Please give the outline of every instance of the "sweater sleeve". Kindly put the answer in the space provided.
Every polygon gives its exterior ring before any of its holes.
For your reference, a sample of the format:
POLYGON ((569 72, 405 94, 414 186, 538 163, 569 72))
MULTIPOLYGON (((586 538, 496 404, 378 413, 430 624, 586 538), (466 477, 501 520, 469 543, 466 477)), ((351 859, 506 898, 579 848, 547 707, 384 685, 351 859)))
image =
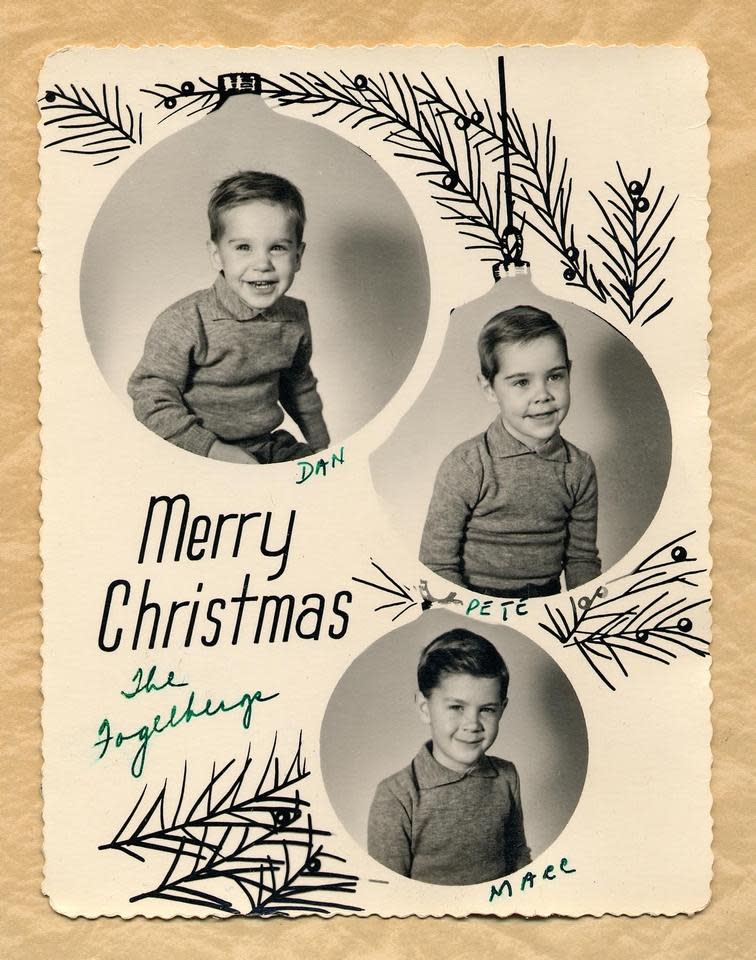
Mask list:
POLYGON ((411 842, 411 816, 405 806, 391 789, 385 781, 378 785, 370 810, 368 825, 368 852, 373 858, 398 874, 409 877, 412 865, 411 842))
POLYGON ((203 427, 198 418, 185 404, 184 395, 191 374, 193 353, 199 346, 198 322, 181 313, 170 310, 159 316, 148 333, 142 358, 132 374, 128 384, 128 390, 137 419, 158 435, 184 449, 206 457, 217 436, 203 427))
POLYGON ((464 577, 462 551, 466 529, 474 507, 479 500, 482 480, 482 468, 477 458, 464 456, 459 450, 454 450, 442 463, 438 472, 422 535, 419 560, 437 574, 454 583, 464 586, 464 577))
POLYGON ((516 769, 512 765, 510 786, 511 798, 510 816, 508 824, 505 855, 508 866, 508 872, 515 872, 521 869, 532 861, 531 851, 527 845, 524 828, 524 820, 521 800, 519 776, 516 769))
POLYGON ((566 586, 568 590, 575 588, 598 576, 602 570, 596 543, 597 530, 598 490, 595 468, 591 458, 585 453, 585 468, 579 482, 574 502, 567 525, 567 534, 565 564, 565 572, 566 586))
POLYGON ((304 332, 291 367, 281 375, 279 390, 281 404, 301 430, 307 442, 316 452, 323 449, 329 445, 330 439, 322 412, 323 404, 317 389, 317 381, 312 371, 310 363, 312 355, 312 340, 306 305, 300 302, 304 332))

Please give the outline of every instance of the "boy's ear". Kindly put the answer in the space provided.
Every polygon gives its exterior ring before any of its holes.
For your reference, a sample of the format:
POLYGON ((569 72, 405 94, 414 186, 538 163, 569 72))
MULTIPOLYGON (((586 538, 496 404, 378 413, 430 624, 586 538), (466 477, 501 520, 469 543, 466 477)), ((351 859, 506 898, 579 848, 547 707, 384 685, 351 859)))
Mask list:
POLYGON ((427 724, 431 724, 427 698, 418 690, 415 695, 415 703, 422 720, 427 724))
POLYGON ((502 715, 508 703, 508 698, 504 698, 503 703, 502 701, 501 707, 500 716, 502 715))
POLYGON ((478 373, 477 376, 478 382, 487 400, 493 403, 498 403, 494 390, 489 382, 482 373, 478 373))
POLYGON ((298 245, 297 252, 297 257, 295 271, 300 270, 302 258, 306 247, 306 243, 302 242, 298 245))
POLYGON ((220 272, 223 268, 217 244, 211 239, 207 241, 207 248, 212 265, 220 272))

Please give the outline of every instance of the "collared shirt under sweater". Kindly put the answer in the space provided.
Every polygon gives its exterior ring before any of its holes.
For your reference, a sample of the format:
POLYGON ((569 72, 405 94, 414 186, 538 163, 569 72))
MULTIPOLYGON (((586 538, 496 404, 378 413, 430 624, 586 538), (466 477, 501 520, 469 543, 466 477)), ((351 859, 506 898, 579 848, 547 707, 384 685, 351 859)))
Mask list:
POLYGON ((598 494, 595 469, 590 456, 556 434, 535 451, 510 435, 499 416, 485 432, 457 446, 439 468, 422 538, 420 558, 424 564, 449 581, 471 588, 487 587, 505 591, 556 581, 564 570, 568 590, 599 576, 601 566, 596 545, 598 494))
POLYGON ((469 770, 461 772, 450 770, 435 761, 429 743, 424 745, 410 765, 379 784, 370 810, 368 830, 368 850, 371 856, 396 873, 432 884, 460 885, 486 882, 519 870, 532 860, 525 838, 519 779, 515 766, 511 762, 495 757, 484 756, 469 770))
POLYGON ((221 273, 211 288, 193 293, 171 306, 158 317, 147 336, 143 355, 128 384, 136 417, 155 433, 181 447, 205 456, 217 438, 229 443, 241 443, 267 435, 279 427, 284 417, 281 407, 294 419, 312 449, 321 449, 330 443, 315 379, 311 369, 312 341, 305 302, 284 295, 269 309, 256 313, 229 286, 221 273))

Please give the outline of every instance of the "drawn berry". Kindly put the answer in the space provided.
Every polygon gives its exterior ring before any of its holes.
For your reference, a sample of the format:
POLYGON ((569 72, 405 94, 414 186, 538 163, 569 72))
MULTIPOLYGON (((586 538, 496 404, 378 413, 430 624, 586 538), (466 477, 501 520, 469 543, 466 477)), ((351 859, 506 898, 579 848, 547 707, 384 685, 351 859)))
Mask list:
POLYGON ((596 592, 597 597, 602 599, 607 597, 609 593, 608 588, 604 586, 600 586, 596 592))
POLYGON ((642 197, 636 201, 636 209, 640 212, 646 212, 649 208, 650 204, 647 198, 642 197))
POLYGON ((322 868, 322 863, 320 859, 316 856, 311 858, 308 862, 306 866, 306 873, 319 873, 322 868))
POLYGON ((590 608, 591 602, 588 597, 583 596, 578 599, 578 605, 582 610, 586 610, 590 608))
POLYGON ((175 108, 177 104, 176 98, 169 97, 164 100, 164 105, 166 109, 171 110, 175 108))
POLYGON ((693 627, 692 621, 688 618, 681 618, 678 622, 677 626, 680 631, 684 633, 688 633, 692 631, 693 627))
POLYGON ((442 185, 447 189, 454 189, 457 185, 459 181, 455 174, 450 173, 446 173, 442 179, 442 185))
POLYGON ((634 196, 642 195, 643 188, 641 182, 634 180, 630 182, 628 188, 629 192, 634 196))
POLYGON ((368 81, 365 75, 359 74, 354 77, 354 84, 357 89, 366 89, 368 81))
POLYGON ((686 548, 678 545, 672 549, 671 556, 674 562, 681 562, 687 559, 688 554, 686 548))
POLYGON ((191 81, 184 81, 181 85, 181 90, 182 94, 189 95, 194 93, 195 87, 194 83, 191 81))
POLYGON ((480 124, 483 120, 483 113, 479 110, 475 110, 471 115, 471 121, 476 124, 480 124))
POLYGON ((638 642, 645 643, 649 637, 648 631, 644 630, 639 630, 636 634, 636 638, 638 642))
POLYGON ((287 809, 277 809, 273 811, 273 819, 275 827, 278 829, 285 827, 292 821, 291 811, 287 809))
POLYGON ((470 124, 470 119, 465 116, 460 114, 456 117, 454 122, 456 127, 460 130, 464 130, 468 128, 470 124))
POLYGON ((50 103, 54 102, 56 98, 56 94, 53 91, 49 90, 45 94, 45 98, 44 98, 46 102, 50 103))
POLYGON ((563 278, 569 282, 573 281, 576 277, 576 271, 570 267, 565 269, 563 273, 563 278))
POLYGON ((573 263, 578 261, 579 257, 579 253, 578 249, 574 246, 569 246, 565 252, 568 259, 572 261, 573 263))

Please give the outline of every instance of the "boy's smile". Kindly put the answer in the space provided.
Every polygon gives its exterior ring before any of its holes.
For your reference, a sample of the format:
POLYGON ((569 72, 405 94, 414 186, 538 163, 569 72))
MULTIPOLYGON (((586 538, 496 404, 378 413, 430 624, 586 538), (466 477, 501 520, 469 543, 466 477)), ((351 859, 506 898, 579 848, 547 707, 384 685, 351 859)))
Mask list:
POLYGON ((481 677, 463 673, 446 673, 427 698, 418 693, 417 702, 424 721, 430 725, 433 744, 433 756, 442 766, 461 773, 475 765, 497 738, 500 719, 507 701, 501 699, 501 678, 481 677))
POLYGON ((532 341, 501 344, 497 347, 498 372, 490 383, 482 381, 483 388, 489 399, 498 403, 504 424, 509 433, 532 449, 539 447, 553 436, 568 413, 570 405, 569 365, 560 341, 555 335, 544 335, 532 341))
POLYGON ((297 242, 294 217, 282 205, 255 200, 224 210, 221 215, 222 233, 217 242, 209 241, 208 245, 214 266, 223 272, 229 286, 250 307, 259 311, 271 307, 289 290, 300 267, 305 244, 297 242))

